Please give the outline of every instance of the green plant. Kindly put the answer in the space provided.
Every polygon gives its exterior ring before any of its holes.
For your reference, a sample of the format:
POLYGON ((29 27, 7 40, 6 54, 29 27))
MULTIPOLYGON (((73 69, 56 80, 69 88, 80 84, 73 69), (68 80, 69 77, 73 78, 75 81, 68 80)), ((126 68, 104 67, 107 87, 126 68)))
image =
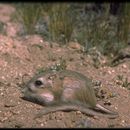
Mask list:
POLYGON ((45 72, 46 68, 44 67, 39 68, 37 69, 36 74, 40 74, 44 72, 45 72))
POLYGON ((130 85, 130 82, 128 82, 128 78, 125 78, 123 82, 122 87, 124 87, 130 89, 130 88, 127 87, 130 85))
POLYGON ((117 79, 121 81, 123 80, 123 75, 117 75, 117 79))
POLYGON ((117 34, 117 27, 118 19, 117 17, 112 15, 109 13, 110 7, 110 3, 104 3, 104 11, 98 13, 92 10, 88 10, 87 13, 79 13, 77 19, 76 27, 74 31, 73 38, 74 39, 75 39, 81 44, 85 47, 86 52, 91 48, 95 47, 104 55, 111 56, 111 54, 115 54, 119 52, 121 48, 122 49, 125 46, 123 41, 118 39, 117 34))
POLYGON ((43 46, 38 44, 34 44, 31 46, 39 48, 41 50, 43 50, 43 46))
POLYGON ((55 65, 50 66, 45 68, 45 67, 38 68, 36 72, 36 74, 40 74, 48 70, 57 71, 65 70, 67 66, 66 64, 66 60, 61 57, 60 56, 59 62, 54 64, 55 65))
POLYGON ((66 60, 61 57, 60 58, 58 63, 55 63, 55 65, 53 65, 50 67, 48 68, 54 71, 56 71, 65 70, 67 66, 66 64, 66 60))
POLYGON ((66 64, 66 60, 61 57, 60 56, 60 60, 58 64, 56 64, 56 68, 58 68, 55 70, 65 70, 67 66, 66 64))
POLYGON ((129 85, 130 87, 130 82, 128 82, 128 78, 126 78, 122 75, 118 75, 117 78, 119 80, 118 83, 120 85, 123 87, 124 87, 128 89, 130 89, 129 85))
POLYGON ((0 22, 0 33, 5 34, 5 27, 4 29, 5 24, 2 22, 0 22))
POLYGON ((120 6, 122 7, 120 7, 120 11, 118 17, 118 21, 117 36, 119 41, 123 41, 125 45, 126 43, 127 45, 129 38, 128 40, 129 35, 130 23, 130 3, 124 2, 126 3, 122 3, 120 6))
POLYGON ((17 20, 19 20, 23 25, 26 32, 30 34, 35 33, 42 34, 45 39, 46 36, 46 40, 49 40, 51 44, 52 41, 57 42, 62 44, 59 45, 65 44, 70 41, 76 41, 83 45, 85 49, 86 53, 89 49, 95 47, 102 53, 100 54, 106 55, 110 57, 113 55, 118 54, 120 50, 121 49, 125 47, 129 37, 129 23, 130 15, 129 10, 130 4, 126 3, 122 4, 122 12, 121 12, 116 16, 111 15, 110 12, 110 3, 104 3, 102 4, 103 8, 103 10, 98 11, 94 11, 91 7, 94 3, 88 3, 90 7, 87 11, 84 10, 88 6, 87 3, 80 4, 78 3, 18 3, 20 4, 16 4, 15 3, 17 12, 16 11, 17 20), (40 30, 36 30, 36 25, 40 30))
POLYGON ((49 18, 49 26, 50 38, 51 38, 53 42, 54 41, 61 43, 65 43, 64 44, 68 42, 70 39, 73 31, 74 25, 73 20, 75 19, 73 19, 70 7, 71 6, 67 3, 54 3, 51 8, 48 12, 49 18))
POLYGON ((21 22, 23 26, 25 31, 27 34, 31 34, 35 33, 35 27, 37 23, 41 16, 41 4, 39 3, 19 3, 15 4, 16 9, 15 18, 17 21, 21 22))

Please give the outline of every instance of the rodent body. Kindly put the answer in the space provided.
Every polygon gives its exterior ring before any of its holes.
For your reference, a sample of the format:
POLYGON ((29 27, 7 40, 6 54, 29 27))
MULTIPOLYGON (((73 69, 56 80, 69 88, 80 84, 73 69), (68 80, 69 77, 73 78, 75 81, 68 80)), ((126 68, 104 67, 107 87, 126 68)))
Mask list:
POLYGON ((93 87, 92 84, 93 86, 91 79, 88 78, 82 74, 74 71, 69 70, 55 71, 55 72, 50 70, 40 74, 31 79, 27 84, 26 87, 23 92, 24 94, 24 99, 29 100, 33 102, 43 105, 48 107, 43 110, 42 110, 40 114, 38 114, 39 116, 50 112, 54 112, 60 110, 78 110, 86 114, 91 115, 96 115, 103 116, 103 115, 107 117, 113 118, 117 117, 118 114, 117 113, 107 109, 97 104, 96 98, 93 87), (96 111, 97 110, 99 110, 105 113, 107 114, 103 114, 96 111))

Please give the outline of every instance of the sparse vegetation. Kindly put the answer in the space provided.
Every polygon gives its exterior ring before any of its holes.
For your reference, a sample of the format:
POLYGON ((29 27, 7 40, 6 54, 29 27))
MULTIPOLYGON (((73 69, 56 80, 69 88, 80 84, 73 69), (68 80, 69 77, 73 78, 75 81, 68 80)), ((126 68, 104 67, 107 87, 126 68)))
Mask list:
POLYGON ((35 4, 37 3, 19 3, 14 5, 16 5, 16 10, 17 10, 14 16, 16 20, 20 22, 20 24, 21 22, 24 28, 25 33, 28 34, 34 34, 35 32, 35 28, 37 23, 41 16, 41 4, 39 3, 35 4))
POLYGON ((67 66, 66 64, 66 60, 61 57, 60 57, 58 62, 53 65, 49 67, 50 70, 57 71, 65 70, 67 66))
POLYGON ((51 39, 54 41, 62 43, 66 43, 69 42, 70 39, 73 32, 74 24, 74 20, 70 4, 66 3, 60 4, 62 3, 56 3, 54 4, 53 4, 51 9, 48 11, 49 19, 49 30, 51 39))
POLYGON ((129 20, 130 22, 130 3, 123 3, 121 6, 120 12, 118 16, 118 26, 117 30, 118 28, 117 32, 117 36, 120 42, 121 41, 125 43, 123 44, 127 44, 129 39, 128 40, 129 34, 130 24, 129 20))
POLYGON ((44 72, 46 69, 45 67, 40 67, 42 68, 37 69, 36 74, 40 74, 44 72))
POLYGON ((126 89, 130 89, 129 85, 130 87, 130 82, 128 82, 128 78, 123 76, 124 75, 118 75, 117 78, 118 82, 117 80, 117 84, 122 86, 123 87, 128 88, 126 89))
POLYGON ((118 15, 112 15, 110 12, 111 7, 110 6, 111 3, 102 3, 100 6, 95 4, 95 8, 93 3, 54 3, 19 3, 21 4, 16 4, 17 10, 17 19, 18 19, 22 22, 27 33, 38 33, 43 35, 43 37, 46 37, 50 42, 53 41, 57 42, 61 45, 68 43, 70 41, 76 41, 83 45, 86 51, 87 52, 90 48, 95 47, 104 55, 110 56, 110 57, 116 54, 124 47, 125 47, 128 41, 129 37, 129 15, 130 17, 129 8, 130 4, 128 3, 123 3, 119 5, 122 5, 118 8, 123 11, 118 11, 118 15))
POLYGON ((53 65, 46 68, 45 67, 39 68, 36 72, 36 74, 38 74, 42 73, 47 70, 51 70, 56 71, 65 70, 66 68, 66 60, 61 57, 59 58, 59 62, 58 62, 53 65))
POLYGON ((66 60, 61 57, 60 56, 59 63, 56 64, 55 67, 57 71, 61 70, 65 70, 67 66, 66 64, 66 60))
POLYGON ((75 34, 75 38, 77 38, 78 42, 84 45, 87 52, 90 48, 94 47, 97 47, 100 52, 105 55, 111 56, 111 54, 119 53, 117 52, 124 46, 121 40, 120 43, 117 36, 117 24, 118 20, 116 16, 110 15, 110 13, 108 11, 109 3, 108 3, 104 5, 106 6, 106 9, 102 12, 98 13, 90 10, 86 13, 87 14, 83 13, 78 17, 77 18, 78 20, 77 27, 78 25, 77 30, 75 34))
POLYGON ((33 45, 32 46, 39 48, 41 51, 43 48, 44 47, 38 44, 35 44, 33 45))
POLYGON ((0 22, 0 33, 5 34, 4 26, 5 26, 3 22, 0 22))

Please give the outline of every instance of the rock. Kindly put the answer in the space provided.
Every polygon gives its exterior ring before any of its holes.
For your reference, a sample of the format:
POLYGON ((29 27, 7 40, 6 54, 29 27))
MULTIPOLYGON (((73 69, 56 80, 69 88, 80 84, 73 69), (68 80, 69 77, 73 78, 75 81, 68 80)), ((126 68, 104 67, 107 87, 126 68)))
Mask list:
POLYGON ((69 48, 77 50, 80 50, 81 49, 81 45, 79 43, 75 42, 69 42, 68 47, 69 45, 69 48))
POLYGON ((13 100, 7 100, 4 105, 6 107, 13 107, 17 106, 17 102, 13 100))

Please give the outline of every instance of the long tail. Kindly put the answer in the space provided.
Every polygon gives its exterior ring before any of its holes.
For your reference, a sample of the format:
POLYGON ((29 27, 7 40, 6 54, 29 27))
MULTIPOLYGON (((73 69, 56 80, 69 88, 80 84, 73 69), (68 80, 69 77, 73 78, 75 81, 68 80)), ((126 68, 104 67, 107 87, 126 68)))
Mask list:
POLYGON ((46 108, 45 108, 38 113, 34 118, 39 118, 44 115, 52 112, 61 111, 73 111, 71 110, 79 111, 87 115, 92 116, 96 116, 94 115, 99 116, 110 118, 117 118, 118 117, 118 113, 114 113, 113 115, 113 113, 107 114, 100 113, 95 111, 92 109, 85 107, 75 104, 61 104, 63 105, 54 106, 50 106, 46 108))

